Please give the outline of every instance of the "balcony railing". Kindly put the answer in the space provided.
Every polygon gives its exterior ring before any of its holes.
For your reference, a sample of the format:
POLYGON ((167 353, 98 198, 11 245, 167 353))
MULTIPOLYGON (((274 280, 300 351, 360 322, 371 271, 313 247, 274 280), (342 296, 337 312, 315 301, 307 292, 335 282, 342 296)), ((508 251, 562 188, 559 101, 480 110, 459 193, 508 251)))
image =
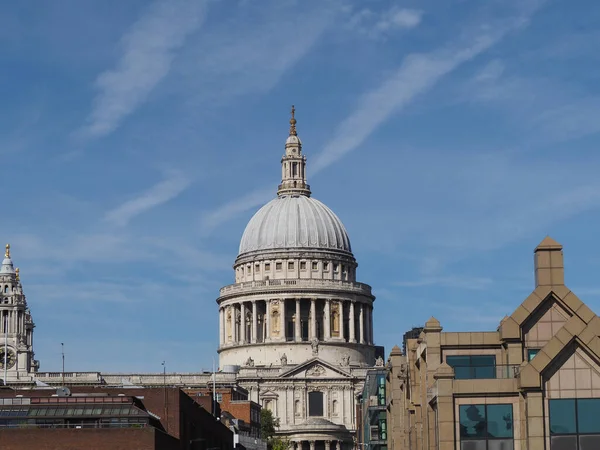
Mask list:
POLYGON ((508 379, 518 377, 520 365, 480 365, 482 366, 468 365, 463 366, 459 365, 453 367, 455 374, 455 379, 459 380, 463 379, 508 379))
POLYGON ((286 290, 315 288, 316 289, 337 291, 341 290, 354 292, 371 296, 371 286, 362 283, 336 280, 306 279, 282 279, 280 280, 262 280, 245 282, 229 285, 221 288, 220 293, 221 296, 260 289, 271 290, 286 289, 286 290))

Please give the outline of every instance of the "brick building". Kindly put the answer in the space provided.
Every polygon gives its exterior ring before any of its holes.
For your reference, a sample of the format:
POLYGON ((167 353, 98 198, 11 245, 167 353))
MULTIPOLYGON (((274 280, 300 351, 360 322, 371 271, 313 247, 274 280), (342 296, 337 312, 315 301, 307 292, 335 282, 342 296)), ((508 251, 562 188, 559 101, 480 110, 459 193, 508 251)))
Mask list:
POLYGON ((178 388, 131 388, 73 387, 70 392, 52 389, 15 390, 9 389, 0 389, 0 441, 2 450, 32 449, 112 449, 210 450, 230 450, 234 448, 233 433, 209 412, 178 388))
POLYGON ((228 386, 217 386, 215 399, 213 401, 213 388, 193 388, 185 389, 186 393, 197 402, 210 412, 215 407, 219 409, 215 415, 220 418, 221 422, 233 431, 235 443, 241 443, 249 449, 259 449, 266 448, 266 442, 261 440, 260 431, 260 416, 261 406, 256 402, 249 400, 248 391, 241 386, 233 385, 228 386))

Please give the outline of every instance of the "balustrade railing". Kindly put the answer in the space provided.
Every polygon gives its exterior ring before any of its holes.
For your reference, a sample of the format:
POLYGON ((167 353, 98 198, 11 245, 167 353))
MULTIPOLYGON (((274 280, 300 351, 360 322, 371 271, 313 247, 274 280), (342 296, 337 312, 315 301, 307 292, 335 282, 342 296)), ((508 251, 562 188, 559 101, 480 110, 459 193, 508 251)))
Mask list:
POLYGON ((281 279, 279 280, 261 280, 238 283, 226 286, 220 289, 220 294, 223 295, 239 292, 256 288, 273 288, 275 289, 283 287, 294 288, 318 288, 335 290, 340 289, 358 292, 371 296, 371 287, 363 283, 338 280, 304 279, 281 279))

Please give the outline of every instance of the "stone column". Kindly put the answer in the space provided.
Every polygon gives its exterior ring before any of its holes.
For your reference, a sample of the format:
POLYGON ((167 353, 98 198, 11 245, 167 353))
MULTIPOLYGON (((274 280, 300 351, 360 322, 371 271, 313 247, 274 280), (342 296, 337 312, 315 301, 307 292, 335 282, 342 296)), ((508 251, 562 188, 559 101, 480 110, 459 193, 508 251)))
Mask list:
POLYGON ((270 300, 265 300, 265 335, 264 341, 266 342, 270 341, 271 336, 270 329, 270 315, 271 311, 270 304, 270 300))
POLYGON ((231 313, 230 314, 229 320, 227 320, 229 329, 229 334, 228 338, 230 338, 229 342, 231 343, 234 342, 235 336, 234 331, 235 311, 232 304, 227 307, 227 312, 231 313))
POLYGON ((256 343, 257 341, 258 318, 256 300, 255 302, 253 299, 252 304, 252 315, 251 336, 251 343, 256 343))
POLYGON ((316 441, 312 440, 310 441, 309 442, 310 446, 310 450, 315 450, 315 442, 316 441))
POLYGON ((336 441, 336 450, 341 450, 341 441, 337 440, 339 441, 336 441))
POLYGON ((355 316, 354 301, 350 301, 349 310, 349 341, 350 343, 354 343, 356 342, 355 333, 355 316))
POLYGON ((287 340, 286 337, 286 304, 285 298, 281 298, 283 299, 280 299, 280 335, 282 340, 285 341, 287 340))
POLYGON ((225 342, 224 317, 225 317, 224 313, 224 310, 221 306, 219 309, 219 341, 221 346, 223 346, 225 342))
POLYGON ((302 339, 301 334, 301 301, 300 299, 296 299, 296 313, 295 311, 294 333, 295 341, 299 343, 302 339))
POLYGON ((331 337, 331 318, 330 299, 325 299, 324 320, 324 339, 325 341, 329 341, 331 337))
MULTIPOLYGON (((310 338, 312 339, 316 338, 316 302, 314 298, 313 298, 309 301, 311 301, 310 308, 310 338)), ((311 444, 314 448, 314 441, 311 441, 311 444)))
POLYGON ((246 322, 245 318, 246 312, 245 304, 243 301, 240 305, 240 340, 239 338, 240 343, 245 344, 246 342, 246 322))
POLYGON ((359 318, 359 324, 360 340, 360 344, 364 344, 365 343, 364 334, 364 307, 363 303, 360 303, 359 318))
POLYGON ((341 299, 339 302, 340 308, 340 336, 341 340, 345 341, 344 328, 344 321, 345 323, 344 314, 344 303, 341 299))
POLYGON ((369 307, 366 303, 364 306, 365 320, 365 342, 366 344, 370 344, 370 316, 370 312, 369 307))
POLYGON ((374 342, 373 331, 373 325, 372 306, 369 306, 368 308, 369 328, 369 340, 370 344, 373 344, 374 342))
POLYGON ((327 440, 323 442, 325 442, 325 450, 331 450, 331 441, 327 440))
POLYGON ((233 316, 234 324, 234 342, 239 343, 240 339, 240 327, 237 318, 238 318, 239 304, 234 304, 234 318, 233 316))

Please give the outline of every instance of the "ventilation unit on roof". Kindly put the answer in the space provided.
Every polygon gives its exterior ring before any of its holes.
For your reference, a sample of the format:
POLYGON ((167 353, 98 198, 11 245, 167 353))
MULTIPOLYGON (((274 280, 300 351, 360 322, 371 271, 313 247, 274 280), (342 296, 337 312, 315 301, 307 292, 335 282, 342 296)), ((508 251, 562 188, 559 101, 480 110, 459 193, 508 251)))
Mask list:
POLYGON ((59 387, 56 392, 58 397, 67 397, 71 396, 71 390, 66 387, 59 387))

